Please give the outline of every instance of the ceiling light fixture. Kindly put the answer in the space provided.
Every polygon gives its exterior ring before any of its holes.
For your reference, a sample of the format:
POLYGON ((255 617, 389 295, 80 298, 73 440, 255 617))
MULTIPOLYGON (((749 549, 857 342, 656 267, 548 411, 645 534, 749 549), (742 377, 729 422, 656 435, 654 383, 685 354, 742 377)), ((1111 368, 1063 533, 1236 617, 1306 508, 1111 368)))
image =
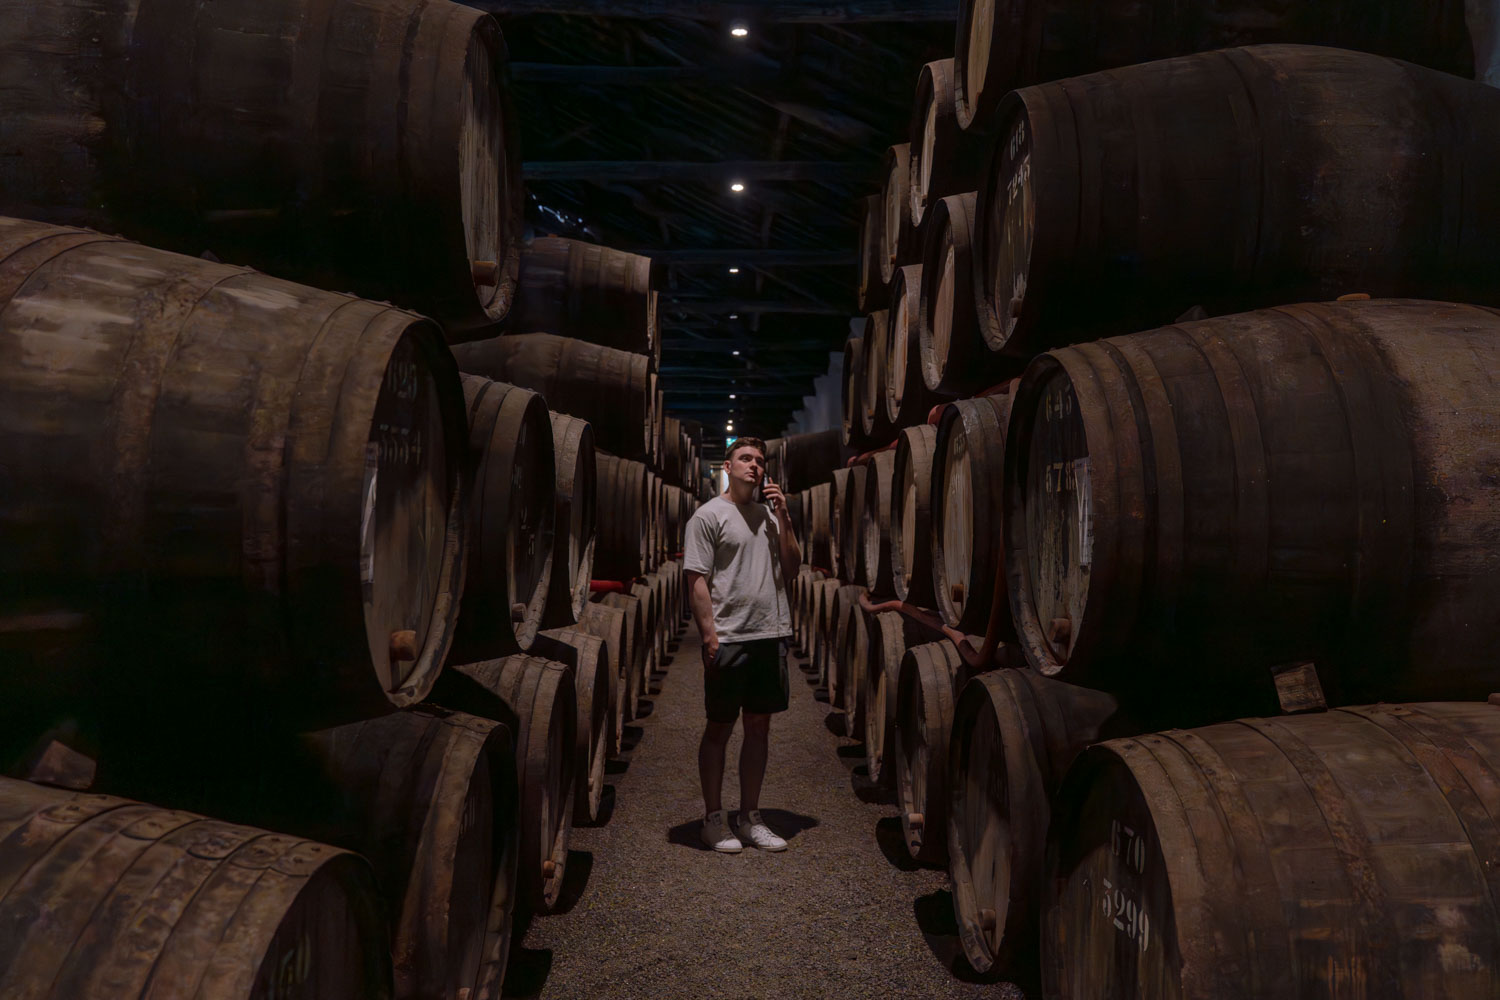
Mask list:
POLYGON ((738 356, 742 353, 738 350, 734 350, 733 349, 732 354, 736 356, 738 356))
POLYGON ((732 27, 730 32, 733 37, 740 38, 748 37, 749 31, 748 27, 741 24, 737 24, 732 27))
POLYGON ((745 191, 745 184, 739 181, 735 181, 730 186, 730 190, 735 193, 741 193, 745 191))
POLYGON ((728 398, 732 400, 736 398, 736 394, 732 393, 730 393, 728 398))
POLYGON ((728 268, 728 274, 738 274, 741 270, 736 266, 732 266, 728 268))

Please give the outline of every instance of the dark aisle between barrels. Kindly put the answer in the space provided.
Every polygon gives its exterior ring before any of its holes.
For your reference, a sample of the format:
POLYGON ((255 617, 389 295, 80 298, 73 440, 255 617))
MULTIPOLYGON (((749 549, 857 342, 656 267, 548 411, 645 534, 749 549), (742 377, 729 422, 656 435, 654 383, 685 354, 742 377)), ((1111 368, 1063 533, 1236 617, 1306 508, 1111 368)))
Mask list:
MULTIPOLYGON (((651 713, 626 730, 628 752, 610 765, 614 806, 606 824, 574 830, 563 913, 536 918, 510 958, 506 995, 581 1000, 596 998, 961 998, 985 996, 1021 1000, 1021 992, 971 981, 956 935, 946 871, 918 867, 907 856, 890 794, 869 786, 859 745, 841 736, 843 714, 830 711, 794 654, 789 661, 791 708, 773 720, 771 755, 761 800, 763 816, 790 844, 785 853, 716 854, 698 841, 701 812, 696 757, 703 719, 700 637, 690 623, 664 672, 654 681, 651 713)), ((738 726, 729 748, 724 801, 731 810, 738 803, 737 760, 741 737, 738 726)))

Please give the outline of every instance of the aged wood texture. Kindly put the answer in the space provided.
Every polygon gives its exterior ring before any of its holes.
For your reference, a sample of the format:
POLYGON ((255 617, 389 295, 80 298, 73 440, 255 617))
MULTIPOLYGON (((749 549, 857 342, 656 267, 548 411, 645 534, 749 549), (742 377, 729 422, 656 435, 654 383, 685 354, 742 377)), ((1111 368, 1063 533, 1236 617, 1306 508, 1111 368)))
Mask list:
POLYGON ((1017 391, 1005 476, 1004 527, 1010 601, 1021 644, 1034 667, 1118 691, 1138 691, 1199 716, 1276 708, 1269 667, 1312 658, 1334 700, 1484 696, 1500 687, 1500 631, 1493 604, 1500 587, 1500 483, 1500 311, 1402 299, 1288 306, 1186 324, 1052 352, 1034 361, 1017 391), (1213 684, 1201 683, 1204 658, 1214 662, 1213 684))
POLYGON ((553 429, 544 400, 536 393, 474 375, 462 375, 470 427, 468 461, 470 477, 468 570, 454 645, 454 656, 469 663, 528 650, 543 622, 553 572, 566 573, 566 567, 554 565, 555 531, 567 530, 556 523, 556 475, 553 429))
POLYGON ((541 392, 550 409, 591 422, 597 447, 629 459, 645 459, 651 452, 654 397, 650 382, 649 360, 644 356, 549 334, 527 334, 500 337, 455 347, 454 352, 461 370, 541 392))
POLYGON ((577 781, 575 785, 573 821, 579 826, 598 821, 604 786, 605 765, 613 738, 611 731, 617 689, 612 662, 604 640, 583 629, 561 628, 542 633, 537 640, 536 653, 568 664, 574 671, 577 711, 575 748, 577 781))
POLYGON ((975 189, 991 150, 982 130, 965 131, 958 120, 954 84, 954 58, 927 62, 919 73, 909 132, 910 142, 909 217, 914 229, 920 231, 931 207, 944 197, 975 189))
POLYGON ((1496 861, 1500 840, 1494 818, 1500 810, 1495 760, 1500 752, 1500 709, 1488 704, 1429 703, 1341 709, 1308 716, 1256 719, 1106 742, 1079 756, 1054 805, 1045 879, 1043 975, 1048 997, 1180 997, 1187 1000, 1345 996, 1483 998, 1500 991, 1496 861))
MULTIPOLYGON (((285 725, 334 723, 424 699, 450 646, 464 566, 464 400, 455 368, 434 325, 406 312, 79 230, 0 218, 0 467, 25 490, 0 490, 0 575, 5 603, 54 596, 103 621, 93 636, 103 657, 151 652, 158 699, 208 691, 258 700, 274 690, 285 725)), ((135 672, 115 669, 98 677, 102 711, 122 713, 145 702, 135 672)))
POLYGON ((778 480, 784 488, 795 490, 811 489, 816 484, 830 482, 833 468, 842 466, 848 452, 841 444, 839 430, 831 430, 791 435, 783 438, 783 480, 778 480))
MULTIPOLYGON (((863 394, 864 336, 851 334, 847 339, 844 346, 841 381, 842 419, 842 441, 846 446, 857 449, 862 448, 868 440, 863 429, 863 394)), ((864 329, 869 330, 868 318, 864 329)))
POLYGON ((1046 678, 1030 670, 1003 669, 977 675, 961 689, 956 704, 949 753, 948 843, 955 915, 963 948, 971 966, 982 973, 993 969, 1029 979, 1033 977, 1040 934, 1042 875, 1051 802, 1071 763, 1084 748, 1100 738, 1102 728, 1118 711, 1113 697, 1046 678))
POLYGON ((1473 78, 1476 66, 1462 3, 1448 0, 1401 4, 1371 4, 1345 0, 1317 4, 1271 3, 1230 0, 1226 2, 1124 2, 1088 3, 1081 0, 960 0, 954 69, 956 112, 964 128, 988 126, 1006 93, 1018 87, 1121 66, 1235 46, 1270 43, 1305 43, 1376 53, 1473 78))
POLYGON ((895 784, 895 738, 901 665, 908 649, 942 638, 912 618, 894 611, 877 613, 868 624, 868 653, 862 719, 862 730, 869 776, 872 782, 889 787, 895 784))
POLYGON ((515 898, 520 832, 515 758, 509 729, 493 720, 427 707, 307 735, 307 741, 339 795, 315 830, 320 839, 357 851, 373 864, 394 923, 392 950, 397 998, 498 996, 508 960, 515 898))
POLYGON ((839 576, 844 583, 852 584, 863 580, 865 571, 862 524, 867 488, 869 469, 867 465, 861 464, 850 467, 843 496, 840 526, 841 538, 839 576))
POLYGON ((607 749, 609 757, 620 754, 624 725, 626 720, 625 709, 629 688, 628 674, 631 652, 631 638, 625 609, 599 603, 586 603, 579 617, 579 627, 604 641, 610 669, 609 688, 611 696, 611 713, 607 749))
POLYGON ((597 450, 598 494, 606 500, 597 506, 597 526, 594 573, 601 579, 632 580, 645 573, 650 540, 647 468, 643 464, 618 458, 597 450))
POLYGON ((588 600, 595 559, 598 493, 597 466, 592 427, 588 422, 549 410, 556 468, 552 571, 543 622, 547 627, 565 627, 579 621, 588 600))
POLYGON ((886 415, 893 430, 924 422, 932 407, 953 397, 951 393, 938 394, 928 389, 923 378, 921 347, 923 272, 922 264, 910 264, 899 269, 894 280, 885 349, 883 394, 886 415))
POLYGON ((625 688, 623 698, 623 717, 631 722, 637 718, 637 706, 642 694, 642 681, 649 658, 647 650, 648 634, 645 619, 646 608, 634 594, 614 593, 603 593, 597 602, 602 606, 622 611, 625 616, 625 637, 626 652, 622 665, 622 682, 625 688))
POLYGON ((853 672, 857 667, 849 658, 855 639, 850 634, 851 630, 864 627, 859 615, 859 598, 867 592, 863 585, 842 585, 832 592, 831 605, 828 616, 828 634, 825 639, 826 649, 823 661, 826 671, 825 681, 830 707, 843 710, 849 717, 857 714, 857 700, 860 696, 859 679, 853 672))
POLYGON ((866 478, 865 495, 860 514, 860 539, 862 547, 863 573, 861 581, 873 597, 879 599, 894 595, 893 570, 891 558, 890 538, 893 530, 892 515, 892 494, 896 456, 894 451, 882 451, 870 458, 866 478))
POLYGON ((1500 90, 1383 57, 1280 44, 1207 53, 1029 87, 1007 98, 999 113, 1002 129, 988 178, 980 190, 979 301, 983 332, 991 348, 1021 360, 1054 346, 1104 334, 1163 325, 1197 304, 1211 315, 1290 302, 1328 300, 1348 292, 1500 303, 1493 277, 1500 264, 1500 232, 1472 221, 1500 215, 1500 128, 1500 90))
POLYGON ((858 270, 857 309, 866 314, 887 305, 888 286, 882 266, 882 258, 884 254, 883 232, 884 222, 884 198, 882 193, 865 197, 858 232, 858 270))
POLYGON ((525 655, 451 667, 441 678, 434 700, 504 724, 513 736, 519 795, 520 837, 517 873, 518 901, 528 911, 547 912, 558 903, 564 877, 573 818, 577 772, 577 703, 573 668, 563 663, 525 655))
POLYGON ((842 572, 841 567, 843 560, 841 549, 843 544, 843 511, 849 486, 850 468, 840 468, 833 471, 832 516, 833 566, 828 568, 836 575, 842 572))
POLYGON ((977 194, 971 192, 944 197, 934 205, 926 225, 922 256, 919 326, 920 377, 928 389, 948 397, 966 395, 1018 374, 1023 363, 992 352, 981 332, 979 314, 983 283, 979 279, 979 259, 975 253, 978 237, 977 194))
POLYGON ((348 1000, 393 1000, 390 939, 370 864, 355 854, 319 843, 108 796, 80 794, 0 777, 0 845, 4 846, 0 883, 0 995, 55 1000, 111 1000, 172 994, 240 1000, 289 995, 348 1000))
POLYGON ((894 279, 896 270, 908 262, 912 252, 915 230, 911 223, 909 207, 910 157, 910 142, 889 147, 885 157, 881 239, 882 253, 880 259, 882 281, 888 286, 894 279))
POLYGON ((9 154, 0 163, 0 212, 126 234, 166 249, 249 264, 279 276, 392 301, 437 318, 452 339, 482 335, 506 315, 515 289, 523 198, 515 123, 507 95, 505 43, 493 18, 462 4, 403 0, 234 0, 209 4, 179 0, 148 0, 127 4, 62 0, 43 9, 22 2, 0 6, 0 108, 9 154))
POLYGON ((809 514, 808 541, 803 554, 807 563, 816 568, 831 572, 833 565, 832 543, 833 523, 832 507, 833 487, 832 481, 816 484, 809 492, 809 514))
POLYGON ((508 333, 550 333, 572 337, 629 352, 647 355, 660 360, 660 331, 653 292, 655 277, 650 257, 561 237, 541 237, 524 246, 521 252, 520 279, 512 312, 505 320, 508 333))
POLYGON ((943 864, 947 861, 948 753, 956 693, 967 679, 963 663, 952 641, 945 639, 913 646, 903 656, 897 678, 894 753, 896 794, 905 843, 912 858, 931 864, 943 864))
POLYGON ((948 625, 970 632, 987 634, 993 628, 1002 639, 1013 635, 1008 615, 1001 614, 1002 621, 990 622, 995 587, 1003 584, 1004 543, 1001 498, 1003 490, 1007 433, 1014 398, 1011 392, 999 392, 969 400, 958 400, 944 408, 938 426, 931 467, 931 521, 930 548, 936 608, 948 625))
POLYGON ((889 542, 894 591, 899 600, 921 607, 932 607, 935 602, 932 567, 931 525, 932 519, 932 469, 937 437, 937 427, 925 423, 903 429, 898 438, 892 477, 891 513, 889 542))

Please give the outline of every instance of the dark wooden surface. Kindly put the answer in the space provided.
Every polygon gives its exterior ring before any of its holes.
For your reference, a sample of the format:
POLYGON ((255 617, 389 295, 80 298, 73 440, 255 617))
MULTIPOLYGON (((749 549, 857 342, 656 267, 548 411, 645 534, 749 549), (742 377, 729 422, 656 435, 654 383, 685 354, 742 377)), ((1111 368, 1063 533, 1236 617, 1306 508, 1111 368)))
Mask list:
POLYGON ((928 864, 943 864, 947 861, 948 749, 957 689, 964 682, 963 664, 953 643, 945 639, 909 647, 903 657, 896 686, 895 765, 894 785, 906 849, 912 858, 928 864))
POLYGON ((589 422, 549 410, 556 468, 553 559, 544 622, 547 627, 565 627, 580 621, 579 616, 588 602, 597 542, 598 476, 592 428, 589 422))
POLYGON ((923 423, 902 430, 898 438, 892 477, 890 548, 894 590, 899 600, 921 607, 933 607, 935 600, 933 583, 931 534, 932 512, 932 469, 938 429, 932 425, 923 423))
POLYGON ((927 286, 923 279, 924 266, 919 263, 899 267, 893 282, 888 336, 886 341, 884 403, 887 416, 893 429, 905 428, 925 421, 932 407, 953 397, 952 393, 937 393, 928 388, 923 377, 921 348, 922 316, 926 308, 921 298, 927 286))

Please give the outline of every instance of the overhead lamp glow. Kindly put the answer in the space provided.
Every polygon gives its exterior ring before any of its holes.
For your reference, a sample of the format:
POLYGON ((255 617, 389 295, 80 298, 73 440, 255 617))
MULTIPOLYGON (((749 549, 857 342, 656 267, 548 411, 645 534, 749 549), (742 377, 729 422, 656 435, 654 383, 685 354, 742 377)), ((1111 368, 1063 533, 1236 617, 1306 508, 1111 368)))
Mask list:
POLYGON ((740 38, 748 37, 749 31, 748 27, 738 24, 732 27, 730 32, 733 37, 740 38))
POLYGON ((728 268, 728 274, 736 274, 740 273, 740 269, 736 266, 732 266, 728 268))
POLYGON ((731 353, 736 356, 739 356, 741 352, 739 350, 735 350, 731 353))
POLYGON ((736 181, 730 184, 730 190, 735 193, 741 193, 745 191, 745 183, 738 181, 736 181))
POLYGON ((732 400, 736 398, 736 394, 730 393, 732 394, 729 394, 728 398, 732 400))
POLYGON ((731 320, 738 320, 738 313, 731 313, 728 318, 731 320))

